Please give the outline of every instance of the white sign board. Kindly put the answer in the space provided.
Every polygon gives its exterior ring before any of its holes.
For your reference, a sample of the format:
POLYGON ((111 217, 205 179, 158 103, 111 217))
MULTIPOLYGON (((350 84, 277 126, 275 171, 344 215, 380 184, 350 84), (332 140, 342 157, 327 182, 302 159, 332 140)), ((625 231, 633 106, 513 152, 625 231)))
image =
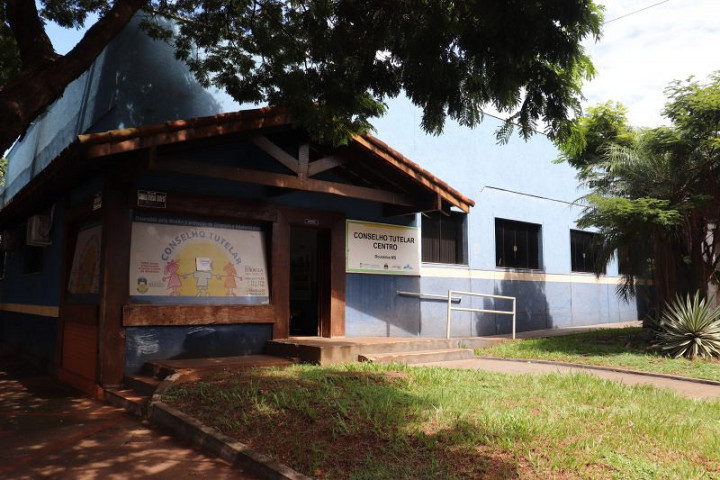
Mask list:
POLYGON ((193 303, 269 303, 269 293, 264 234, 259 228, 161 218, 137 217, 132 226, 130 278, 130 293, 135 301, 193 303))
POLYGON ((376 223, 347 220, 346 227, 346 273, 357 273, 420 276, 420 236, 418 228, 376 223))

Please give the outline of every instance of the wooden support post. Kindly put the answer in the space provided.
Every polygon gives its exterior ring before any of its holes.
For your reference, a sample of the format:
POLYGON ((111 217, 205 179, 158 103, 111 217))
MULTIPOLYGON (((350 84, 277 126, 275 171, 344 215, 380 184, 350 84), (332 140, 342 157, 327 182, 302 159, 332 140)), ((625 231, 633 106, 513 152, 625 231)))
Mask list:
POLYGON ((271 236, 271 302, 275 309, 275 316, 273 328, 273 339, 288 338, 290 329, 290 308, 289 304, 290 274, 290 226, 285 216, 280 213, 277 220, 273 223, 271 236))
POLYGON ((306 143, 299 145, 298 154, 298 167, 299 165, 298 173, 299 177, 304 180, 308 178, 308 174, 309 156, 310 145, 306 143))
POLYGON ((120 385, 123 381, 124 367, 125 333, 122 324, 122 311, 129 298, 128 284, 131 231, 131 221, 128 203, 129 182, 121 172, 108 172, 103 193, 102 218, 101 281, 100 287, 99 342, 99 382, 104 387, 120 385))
POLYGON ((345 336, 346 281, 346 274, 345 270, 346 264, 346 225, 344 216, 338 218, 333 222, 331 230, 330 247, 332 257, 331 259, 330 274, 331 278, 330 285, 330 313, 332 320, 328 337, 345 336))
POLYGON ((64 331, 66 315, 64 310, 67 294, 68 279, 75 246, 76 234, 77 227, 71 224, 68 218, 70 216, 68 210, 69 200, 69 196, 66 196, 63 203, 64 215, 64 219, 62 227, 62 235, 63 255, 61 265, 60 299, 59 304, 58 331, 58 338, 55 351, 54 360, 55 364, 58 368, 62 368, 63 364, 62 359, 64 331))

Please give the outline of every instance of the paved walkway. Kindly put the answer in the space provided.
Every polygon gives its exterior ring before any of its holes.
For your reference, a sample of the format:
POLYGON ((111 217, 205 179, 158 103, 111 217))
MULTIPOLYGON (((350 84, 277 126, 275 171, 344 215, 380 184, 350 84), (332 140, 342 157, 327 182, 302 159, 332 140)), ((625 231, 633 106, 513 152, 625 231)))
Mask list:
POLYGON ((508 374, 531 374, 566 373, 586 373, 605 379, 619 382, 628 385, 650 385, 660 388, 669 388, 686 397, 697 399, 720 399, 720 385, 715 385, 636 373, 621 372, 580 366, 571 366, 546 362, 541 363, 525 361, 496 359, 475 358, 473 359, 415 364, 419 366, 435 366, 447 368, 482 370, 508 374))
MULTIPOLYGON (((643 373, 623 372, 615 370, 542 361, 526 361, 511 359, 503 359, 475 358, 464 360, 420 363, 415 365, 422 366, 436 366, 448 368, 482 370, 510 374, 585 373, 601 378, 618 382, 628 385, 650 385, 660 388, 669 388, 688 398, 701 399, 720 399, 720 384, 712 384, 685 380, 643 373)), ((550 337, 580 333, 600 329, 615 328, 638 327, 642 326, 642 322, 636 321, 563 328, 520 332, 515 336, 519 339, 550 337)), ((502 335, 497 337, 510 338, 510 335, 502 335)))
MULTIPOLYGON (((517 332, 516 339, 538 338, 560 336, 587 332, 595 330, 608 329, 615 329, 633 327, 642 327, 642 321, 631 321, 627 322, 607 323, 602 324, 579 326, 564 327, 560 328, 536 330, 529 331, 517 332)), ((495 335, 493 338, 511 338, 511 334, 495 335)))
POLYGON ((108 406, 72 391, 53 378, 6 359, 0 358, 0 478, 7 479, 133 479, 146 478, 176 480, 193 479, 239 479, 248 480, 254 478, 218 459, 208 457, 191 449, 120 409, 108 406))

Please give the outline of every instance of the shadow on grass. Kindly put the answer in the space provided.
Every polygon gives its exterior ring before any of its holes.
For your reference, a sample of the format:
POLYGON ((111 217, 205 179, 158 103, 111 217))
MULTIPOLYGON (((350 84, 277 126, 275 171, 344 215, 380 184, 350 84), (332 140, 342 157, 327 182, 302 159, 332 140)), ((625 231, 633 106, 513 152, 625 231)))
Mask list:
MULTIPOLYGON (((647 330, 636 327, 631 328, 599 330, 590 332, 552 337, 521 340, 508 345, 507 349, 519 355, 523 352, 534 353, 563 354, 571 356, 614 356, 622 354, 651 354, 652 343, 650 334, 647 330)), ((497 351, 504 351, 502 347, 497 351)))
POLYGON ((513 452, 489 445, 490 436, 481 426, 444 410, 442 403, 413 393, 409 385, 409 376, 403 371, 336 370, 292 368, 284 370, 260 370, 216 376, 204 382, 184 385, 173 391, 167 401, 216 428, 261 452, 272 455, 293 468, 317 478, 388 479, 409 478, 418 479, 431 478, 521 478, 521 468, 513 452))

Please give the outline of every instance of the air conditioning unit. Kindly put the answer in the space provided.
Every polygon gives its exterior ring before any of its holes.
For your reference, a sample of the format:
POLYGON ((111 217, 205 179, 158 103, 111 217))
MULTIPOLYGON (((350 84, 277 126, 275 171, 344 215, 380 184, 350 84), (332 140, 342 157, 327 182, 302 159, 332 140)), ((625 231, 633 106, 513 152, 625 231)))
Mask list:
POLYGON ((52 227, 50 215, 34 215, 28 219, 26 233, 26 244, 34 246, 46 246, 51 245, 50 235, 51 225, 52 227))

